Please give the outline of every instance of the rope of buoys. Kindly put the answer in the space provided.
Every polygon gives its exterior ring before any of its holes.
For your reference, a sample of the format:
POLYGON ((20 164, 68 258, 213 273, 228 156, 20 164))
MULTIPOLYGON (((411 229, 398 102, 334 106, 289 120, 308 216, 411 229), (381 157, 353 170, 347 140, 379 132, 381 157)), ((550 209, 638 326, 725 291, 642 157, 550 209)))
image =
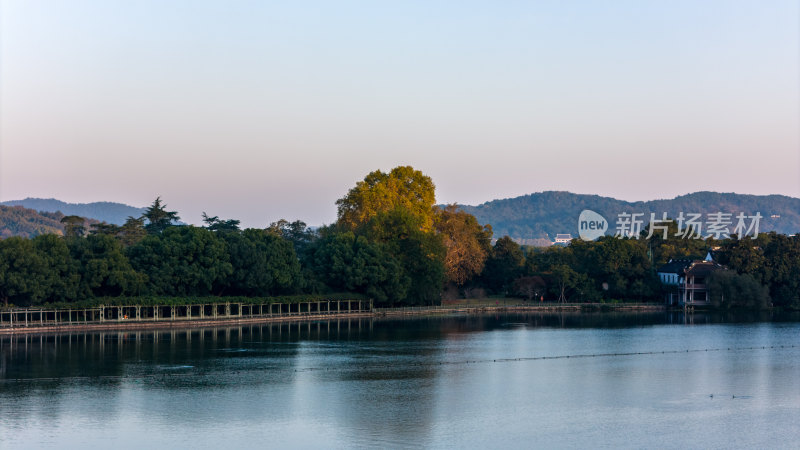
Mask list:
MULTIPOLYGON (((486 363, 497 363, 567 359, 598 357, 618 357, 663 354, 674 354, 706 352, 760 350, 773 349, 788 349, 798 347, 795 345, 781 345, 777 346, 764 346, 715 348, 637 352, 613 353, 580 354, 507 358, 479 360, 449 361, 441 361, 428 363, 416 362, 408 365, 413 366, 456 365, 486 363)), ((0 383, 29 382, 41 382, 71 380, 115 380, 128 378, 139 379, 174 378, 203 375, 194 370, 180 371, 173 371, 177 369, 196 369, 191 366, 182 366, 176 367, 172 366, 161 369, 169 371, 138 376, 129 374, 121 375, 81 376, 0 379, 0 383)), ((316 367, 294 368, 293 372, 297 373, 319 371, 366 369, 377 369, 395 367, 402 364, 398 363, 374 363, 376 364, 350 365, 343 367, 316 367)), ((269 366, 270 367, 254 368, 249 371, 284 369, 283 367, 269 366)), ((232 373, 239 375, 241 371, 233 371, 232 373)))
MULTIPOLYGON (((583 358, 596 357, 618 357, 643 355, 672 354, 725 351, 726 349, 720 348, 705 348, 703 349, 669 350, 641 352, 610 353, 582 354, 526 357, 479 360, 449 361, 430 363, 414 363, 415 366, 448 365, 457 365, 483 363, 511 362, 583 358)), ((393 367, 400 365, 395 363, 387 363, 381 364, 377 363, 373 364, 350 367, 333 368, 333 370, 339 370, 368 369, 373 368, 375 369, 393 367)), ((765 349, 794 348, 795 344, 790 346, 773 346, 751 347, 727 348, 728 351, 758 350, 765 349)), ((301 372, 308 372, 321 370, 323 368, 309 367, 298 369, 301 372)))

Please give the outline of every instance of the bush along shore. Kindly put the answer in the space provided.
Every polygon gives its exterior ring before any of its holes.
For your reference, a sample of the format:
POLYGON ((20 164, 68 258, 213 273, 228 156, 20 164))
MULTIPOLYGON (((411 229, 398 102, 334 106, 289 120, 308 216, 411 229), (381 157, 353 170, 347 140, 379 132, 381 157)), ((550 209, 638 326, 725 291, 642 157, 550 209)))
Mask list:
POLYGON ((646 239, 648 228, 637 238, 602 237, 590 243, 575 239, 569 245, 544 248, 522 247, 506 236, 493 241, 491 225, 481 223, 455 205, 436 206, 433 180, 407 165, 386 172, 372 171, 337 201, 337 222, 311 230, 304 222, 280 220, 262 229, 240 229, 238 220, 203 214, 203 226, 180 225, 178 214, 157 198, 141 217, 130 217, 123 226, 89 222, 78 216, 63 216, 64 234, 44 234, 29 238, 13 237, 0 240, 0 305, 11 307, 81 308, 99 306, 195 304, 213 296, 221 303, 257 304, 265 301, 297 304, 337 295, 351 299, 371 299, 377 307, 436 306, 454 298, 495 296, 515 297, 534 303, 606 303, 615 299, 647 303, 662 301, 669 290, 660 283, 655 269, 671 259, 702 259, 710 250, 729 273, 709 282, 709 296, 713 307, 761 309, 773 306, 800 310, 800 237, 763 232, 754 239, 684 239, 673 222, 663 239, 646 239))

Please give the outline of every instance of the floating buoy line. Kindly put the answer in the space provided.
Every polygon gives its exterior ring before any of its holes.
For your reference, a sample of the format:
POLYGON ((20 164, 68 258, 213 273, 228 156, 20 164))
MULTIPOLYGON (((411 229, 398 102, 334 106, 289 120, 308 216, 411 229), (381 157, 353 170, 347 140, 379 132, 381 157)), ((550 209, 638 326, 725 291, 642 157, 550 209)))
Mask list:
MULTIPOLYGON (((762 350, 773 349, 785 349, 797 347, 794 345, 782 345, 776 346, 731 347, 723 348, 672 350, 637 352, 625 352, 565 355, 524 357, 455 361, 411 363, 406 366, 413 367, 454 366, 458 365, 492 363, 502 363, 532 361, 587 358, 619 357, 647 355, 673 354, 730 351, 762 350)), ((343 367, 311 367, 295 369, 294 372, 305 372, 338 370, 339 371, 361 369, 377 369, 395 367, 399 364, 387 363, 378 363, 374 364, 365 364, 343 367)))
MULTIPOLYGON (((421 367, 455 366, 473 364, 504 363, 532 361, 590 358, 606 358, 651 355, 733 351, 775 350, 795 348, 799 345, 736 347, 632 352, 597 353, 544 356, 453 361, 397 363, 349 364, 331 367, 309 367, 292 369, 295 373, 365 370, 372 370, 392 368, 402 365, 409 367, 421 367)), ((146 379, 159 380, 204 376, 206 371, 197 371, 195 366, 184 365, 160 367, 165 372, 142 375, 73 376, 64 377, 18 378, 0 379, 0 383, 66 381, 91 381, 142 380, 146 379)), ((229 374, 253 373, 262 370, 269 370, 288 371, 288 367, 272 365, 268 367, 260 367, 244 368, 226 371, 229 374)))

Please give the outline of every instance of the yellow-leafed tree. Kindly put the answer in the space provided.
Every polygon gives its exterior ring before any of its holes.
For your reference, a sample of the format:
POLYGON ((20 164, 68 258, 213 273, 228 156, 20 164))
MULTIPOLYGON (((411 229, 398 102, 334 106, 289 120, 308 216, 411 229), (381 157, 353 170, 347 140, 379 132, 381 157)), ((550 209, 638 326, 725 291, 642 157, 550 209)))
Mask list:
POLYGON ((336 202, 338 210, 338 223, 344 230, 354 230, 369 222, 372 218, 381 213, 385 213, 398 209, 403 209, 420 220, 421 231, 432 231, 434 220, 435 186, 431 178, 410 166, 399 166, 386 173, 378 170, 370 173, 344 196, 336 202))

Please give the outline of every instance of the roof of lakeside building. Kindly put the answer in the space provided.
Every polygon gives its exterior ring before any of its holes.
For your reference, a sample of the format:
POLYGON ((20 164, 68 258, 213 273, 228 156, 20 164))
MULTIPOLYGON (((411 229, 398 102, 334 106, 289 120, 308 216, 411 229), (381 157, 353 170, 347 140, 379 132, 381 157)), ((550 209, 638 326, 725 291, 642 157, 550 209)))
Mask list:
POLYGON ((696 261, 686 270, 686 274, 694 276, 704 276, 709 274, 714 271, 724 269, 724 267, 714 262, 708 261, 696 261))
POLYGON ((716 270, 724 269, 724 267, 719 264, 712 261, 680 259, 678 260, 672 260, 658 268, 657 273, 672 273, 682 275, 690 274, 694 276, 701 276, 706 275, 716 270))
POLYGON ((692 264, 693 260, 685 259, 680 259, 676 260, 671 260, 657 269, 657 272, 662 273, 676 273, 678 274, 683 273, 684 270, 692 264))

